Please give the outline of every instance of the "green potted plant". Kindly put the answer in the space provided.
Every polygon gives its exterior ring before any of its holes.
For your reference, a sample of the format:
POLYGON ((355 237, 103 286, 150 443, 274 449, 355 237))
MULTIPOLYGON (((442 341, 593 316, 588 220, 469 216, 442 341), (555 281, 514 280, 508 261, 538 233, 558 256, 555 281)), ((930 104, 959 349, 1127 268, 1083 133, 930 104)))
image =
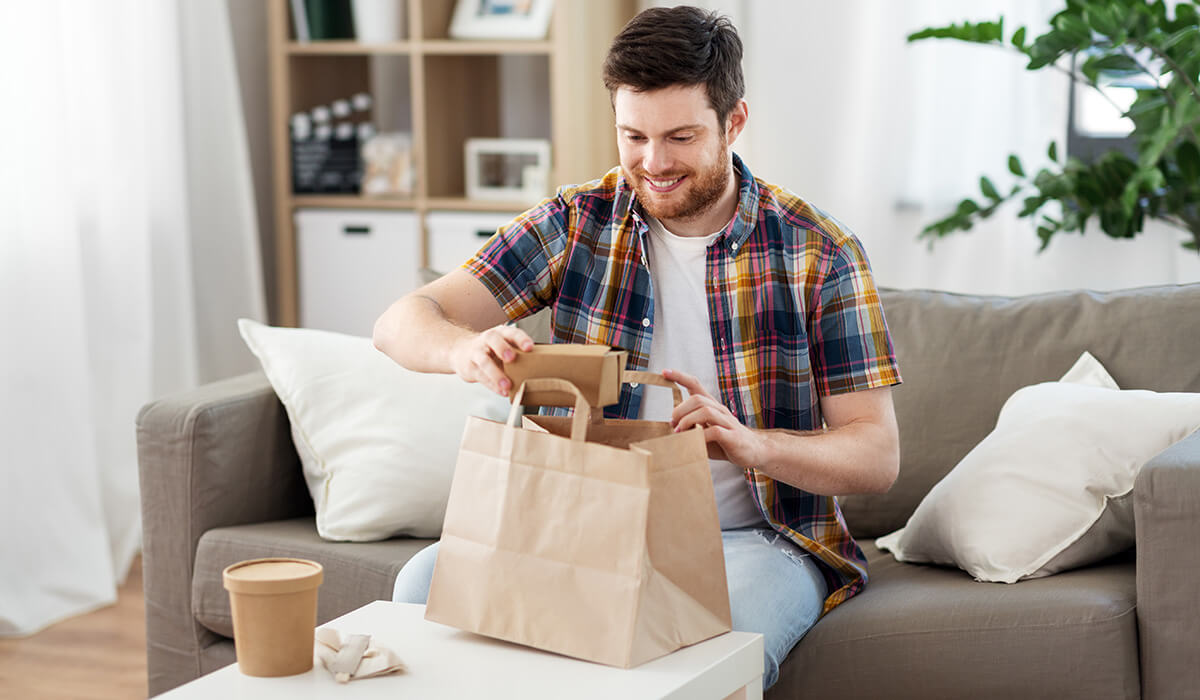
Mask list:
POLYGON ((1184 247, 1200 251, 1200 87, 1200 28, 1196 3, 1178 1, 1171 10, 1163 0, 1067 0, 1066 8, 1052 17, 1050 30, 1026 43, 1026 27, 1019 27, 1006 38, 1002 20, 926 28, 909 35, 907 40, 948 39, 1008 47, 1028 57, 1027 70, 1055 69, 1104 94, 1103 82, 1113 76, 1143 75, 1151 78, 1125 114, 1132 122, 1136 159, 1114 149, 1087 163, 1073 157, 1062 159, 1054 142, 1048 144, 1049 165, 1030 177, 1015 154, 1008 157, 1008 169, 1016 178, 1016 184, 1003 194, 986 175, 980 179, 981 200, 963 199, 952 214, 927 226, 920 236, 936 238, 972 228, 974 222, 992 215, 1002 205, 1021 196, 1024 202, 1019 217, 1040 217, 1037 230, 1042 250, 1059 231, 1081 231, 1094 215, 1105 234, 1115 238, 1130 238, 1141 232, 1147 219, 1156 219, 1191 234, 1184 247), (1048 212, 1042 209, 1053 202, 1062 205, 1048 212))

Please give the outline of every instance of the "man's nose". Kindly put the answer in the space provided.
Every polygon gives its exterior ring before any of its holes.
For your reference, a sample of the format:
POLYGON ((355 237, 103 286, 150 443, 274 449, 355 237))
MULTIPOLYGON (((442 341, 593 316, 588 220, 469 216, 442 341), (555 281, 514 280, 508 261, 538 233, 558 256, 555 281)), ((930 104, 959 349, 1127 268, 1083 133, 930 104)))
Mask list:
POLYGON ((669 172, 671 165, 672 165, 669 150, 664 143, 653 141, 649 141, 646 146, 643 155, 643 159, 642 167, 647 173, 654 174, 663 174, 669 172))

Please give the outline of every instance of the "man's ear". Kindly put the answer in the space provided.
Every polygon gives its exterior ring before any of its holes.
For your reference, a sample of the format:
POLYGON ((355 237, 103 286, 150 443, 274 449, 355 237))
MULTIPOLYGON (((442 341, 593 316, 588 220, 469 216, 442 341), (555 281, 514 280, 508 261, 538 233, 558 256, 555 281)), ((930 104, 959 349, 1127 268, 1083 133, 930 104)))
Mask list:
POLYGON ((745 127, 748 119, 748 105, 745 99, 740 99, 731 111, 727 120, 725 131, 726 141, 727 145, 732 145, 745 127))

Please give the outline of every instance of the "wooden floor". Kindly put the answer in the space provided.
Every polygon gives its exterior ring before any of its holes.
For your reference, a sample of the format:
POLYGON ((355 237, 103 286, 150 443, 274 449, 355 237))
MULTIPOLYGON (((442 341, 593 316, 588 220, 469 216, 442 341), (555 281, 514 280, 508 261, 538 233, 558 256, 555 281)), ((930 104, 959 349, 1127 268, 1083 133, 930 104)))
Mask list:
POLYGON ((119 588, 117 604, 61 622, 30 637, 19 639, 0 639, 0 698, 36 698, 40 700, 127 700, 147 698, 147 677, 145 647, 145 611, 142 590, 141 559, 135 561, 125 583, 119 588))

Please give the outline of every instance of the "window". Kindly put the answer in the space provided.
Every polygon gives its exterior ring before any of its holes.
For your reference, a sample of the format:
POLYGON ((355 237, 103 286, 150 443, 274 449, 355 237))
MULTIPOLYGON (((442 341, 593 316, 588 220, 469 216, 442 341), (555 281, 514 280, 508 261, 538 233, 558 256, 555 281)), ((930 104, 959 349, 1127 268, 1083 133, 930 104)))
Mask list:
MULTIPOLYGON (((1121 150, 1132 159, 1137 160, 1136 144, 1131 136, 1133 128, 1131 120, 1123 116, 1133 104, 1139 89, 1155 88, 1154 78, 1142 71, 1132 72, 1106 72, 1098 74, 1097 83, 1104 94, 1086 84, 1072 81, 1070 86, 1067 154, 1088 163, 1108 150, 1121 150)), ((1159 66, 1152 56, 1134 55, 1134 60, 1153 71, 1159 66)), ((1078 58, 1072 62, 1072 71, 1076 72, 1078 58)), ((1087 54, 1081 54, 1085 61, 1087 54)))

